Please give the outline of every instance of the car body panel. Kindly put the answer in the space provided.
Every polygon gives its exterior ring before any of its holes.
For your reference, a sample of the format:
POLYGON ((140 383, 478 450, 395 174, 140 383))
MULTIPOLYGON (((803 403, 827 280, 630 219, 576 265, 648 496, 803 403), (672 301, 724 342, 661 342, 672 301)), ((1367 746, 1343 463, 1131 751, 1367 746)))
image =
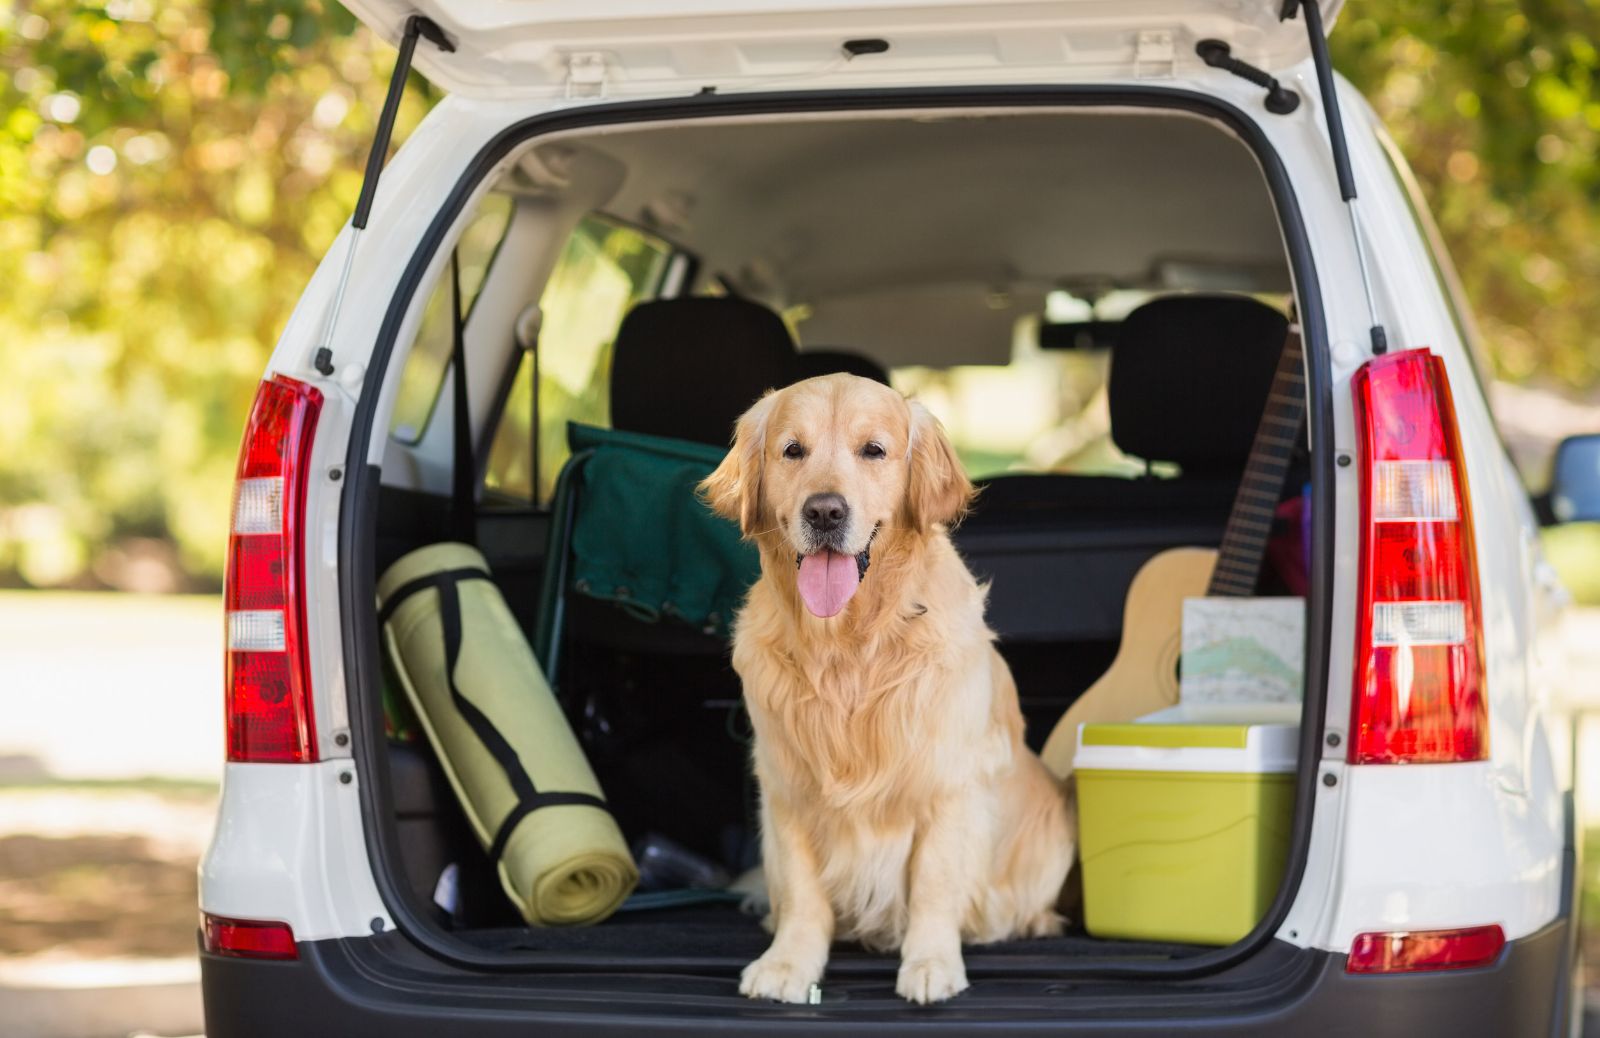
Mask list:
MULTIPOLYGON (((1560 769, 1529 666, 1552 610, 1539 586, 1535 520, 1498 440, 1481 391, 1400 190, 1376 140, 1372 112, 1346 87, 1345 119, 1382 318, 1394 349, 1427 345, 1444 357, 1456 401, 1479 550, 1492 755, 1484 764, 1350 767, 1344 761, 1353 668, 1359 477, 1356 465, 1336 469, 1332 629, 1326 733, 1321 772, 1305 876, 1277 936, 1283 944, 1343 954, 1356 932, 1499 922, 1512 940, 1537 933, 1560 913, 1562 864, 1571 834, 1562 794, 1571 781, 1560 769)), ((319 765, 228 765, 216 839, 201 868, 201 907, 216 914, 287 921, 300 939, 359 938, 393 925, 377 891, 356 794, 359 780, 349 765, 349 723, 342 647, 351 634, 340 614, 340 481, 354 404, 362 394, 379 393, 374 429, 387 430, 404 352, 380 374, 368 371, 386 311, 425 232, 478 153, 504 129, 541 113, 593 106, 594 100, 528 95, 515 98, 448 96, 419 126, 383 175, 367 231, 339 235, 272 354, 271 369, 319 385, 328 400, 316 437, 307 559, 319 765), (346 250, 356 248, 333 352, 333 374, 324 378, 311 364, 329 317, 346 250)), ((1171 78, 1107 81, 1112 89, 1133 83, 1207 94, 1252 115, 1287 169, 1315 261, 1333 356, 1325 378, 1334 399, 1335 442, 1312 447, 1352 455, 1356 449, 1348 379, 1366 357, 1368 317, 1346 211, 1339 199, 1311 64, 1305 60, 1281 73, 1305 103, 1289 117, 1265 114, 1259 88, 1214 70, 1179 65, 1171 78)), ((393 341, 408 344, 416 334, 424 299, 414 297, 393 341)), ((380 467, 392 448, 381 433, 365 446, 368 464, 380 467)), ((448 251, 430 257, 422 283, 443 273, 448 251)), ((450 393, 444 392, 433 421, 449 424, 450 393)))
MULTIPOLYGON (((987 82, 1049 82, 1065 77, 1137 77, 1179 61, 1198 63, 1193 46, 1203 38, 1227 38, 1237 57, 1275 70, 1296 63, 1310 52, 1303 21, 1280 21, 1281 0, 1011 0, 999 4, 962 0, 868 0, 820 5, 789 0, 614 0, 604 4, 578 0, 345 0, 346 6, 389 41, 399 41, 407 17, 421 13, 442 28, 454 51, 419 43, 415 60, 418 70, 449 92, 482 97, 660 97, 693 93, 702 89, 842 88, 987 82), (888 47, 852 56, 841 46, 847 41, 868 39, 888 47)), ((1326 26, 1331 26, 1344 0, 1318 0, 1326 26)))
POLYGON ((227 764, 216 829, 199 869, 202 910, 218 916, 289 923, 298 942, 366 935, 391 926, 375 885, 362 836, 362 823, 353 770, 348 761, 326 761, 311 765, 227 764))

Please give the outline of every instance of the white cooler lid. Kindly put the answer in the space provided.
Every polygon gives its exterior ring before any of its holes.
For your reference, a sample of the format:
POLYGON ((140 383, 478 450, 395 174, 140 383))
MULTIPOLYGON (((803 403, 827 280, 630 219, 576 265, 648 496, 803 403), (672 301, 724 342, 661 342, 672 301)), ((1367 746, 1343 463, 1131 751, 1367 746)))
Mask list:
POLYGON ((1214 704, 1201 706, 1185 704, 1163 710, 1124 724, 1084 724, 1079 727, 1075 770, 1126 770, 1252 774, 1293 773, 1297 767, 1300 704, 1214 704))

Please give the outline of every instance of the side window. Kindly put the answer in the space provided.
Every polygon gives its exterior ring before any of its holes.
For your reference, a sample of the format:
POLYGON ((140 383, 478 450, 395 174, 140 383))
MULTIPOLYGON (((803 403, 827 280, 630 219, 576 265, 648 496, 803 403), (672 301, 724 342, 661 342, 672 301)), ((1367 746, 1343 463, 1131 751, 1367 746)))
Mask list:
POLYGON ((540 299, 541 321, 536 358, 522 356, 490 447, 483 484, 490 497, 540 504, 548 503, 561 468, 569 456, 566 431, 569 420, 595 425, 609 425, 609 388, 613 338, 628 309, 654 292, 673 250, 666 243, 639 230, 593 214, 582 221, 568 240, 540 299), (538 422, 538 459, 534 459, 532 422, 538 422))
MULTIPOLYGON (((431 417, 450 358, 452 346, 452 285, 448 266, 427 301, 418 333, 402 373, 389 434, 400 442, 413 445, 421 439, 431 417)), ((469 312, 508 227, 513 206, 510 196, 490 193, 480 204, 478 212, 458 243, 464 312, 469 312)))

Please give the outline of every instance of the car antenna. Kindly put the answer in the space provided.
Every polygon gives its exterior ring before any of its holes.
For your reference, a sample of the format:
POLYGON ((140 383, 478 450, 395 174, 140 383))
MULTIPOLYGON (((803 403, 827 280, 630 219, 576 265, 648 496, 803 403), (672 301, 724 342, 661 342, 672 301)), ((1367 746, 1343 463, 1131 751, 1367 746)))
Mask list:
POLYGON ((363 183, 352 220, 352 228, 332 306, 322 339, 313 356, 313 366, 323 376, 331 376, 334 370, 331 345, 353 265, 353 261, 361 233, 365 229, 384 163, 418 38, 426 38, 443 52, 453 52, 455 48, 435 21, 419 15, 411 15, 406 19, 388 91, 365 168, 363 183))
POLYGON ((1309 46, 1316 73, 1328 130, 1330 145, 1341 196, 1346 205, 1368 311, 1371 322, 1370 335, 1373 356, 1385 354, 1388 348, 1385 330, 1378 317, 1358 211, 1356 190, 1340 114, 1319 1, 1284 0, 1280 13, 1280 20, 1292 19, 1299 10, 1304 12, 1309 46))

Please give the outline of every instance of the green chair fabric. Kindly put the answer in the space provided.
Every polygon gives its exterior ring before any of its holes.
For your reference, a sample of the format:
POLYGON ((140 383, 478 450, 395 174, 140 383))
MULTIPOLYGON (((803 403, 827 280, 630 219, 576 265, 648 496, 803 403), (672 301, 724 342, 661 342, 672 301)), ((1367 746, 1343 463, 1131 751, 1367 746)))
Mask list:
POLYGON ((642 621, 673 618, 712 634, 728 636, 735 612, 759 574, 759 557, 753 546, 741 540, 737 526, 711 513, 696 492, 696 485, 724 459, 725 449, 702 444, 572 423, 568 435, 575 458, 583 457, 580 486, 574 508, 571 538, 570 587, 581 594, 614 603, 642 621))

